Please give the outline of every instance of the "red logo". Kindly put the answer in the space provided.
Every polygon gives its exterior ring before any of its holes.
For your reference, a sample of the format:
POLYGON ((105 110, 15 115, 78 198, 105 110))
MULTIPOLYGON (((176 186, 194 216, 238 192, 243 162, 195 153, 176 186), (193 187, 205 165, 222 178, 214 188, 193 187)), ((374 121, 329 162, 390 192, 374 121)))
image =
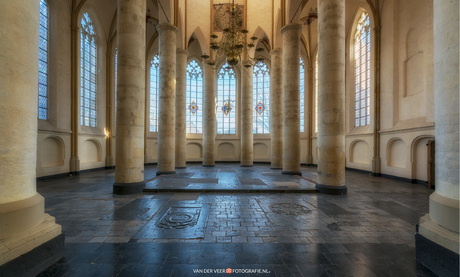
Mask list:
POLYGON ((231 274, 232 273, 232 269, 231 268, 227 268, 226 272, 229 274, 231 274))

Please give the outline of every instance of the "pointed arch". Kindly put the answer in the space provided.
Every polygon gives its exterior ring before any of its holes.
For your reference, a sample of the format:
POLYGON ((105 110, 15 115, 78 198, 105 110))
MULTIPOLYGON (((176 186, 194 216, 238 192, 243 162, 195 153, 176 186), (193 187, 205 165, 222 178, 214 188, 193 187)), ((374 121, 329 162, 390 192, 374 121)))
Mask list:
POLYGON ((206 37, 203 32, 199 26, 197 26, 188 39, 186 43, 187 43, 187 47, 186 45, 187 49, 189 45, 188 44, 190 40, 191 36, 192 37, 196 38, 200 46, 201 52, 201 53, 205 53, 208 48, 208 41, 206 38, 206 37))
MULTIPOLYGON (((255 44, 257 46, 258 43, 263 43, 268 53, 271 51, 271 44, 270 42, 267 34, 261 26, 258 26, 252 36, 259 38, 255 44), (264 41, 264 37, 268 39, 268 41, 264 41)), ((256 47, 253 47, 248 50, 248 54, 252 57, 254 57, 256 47)))

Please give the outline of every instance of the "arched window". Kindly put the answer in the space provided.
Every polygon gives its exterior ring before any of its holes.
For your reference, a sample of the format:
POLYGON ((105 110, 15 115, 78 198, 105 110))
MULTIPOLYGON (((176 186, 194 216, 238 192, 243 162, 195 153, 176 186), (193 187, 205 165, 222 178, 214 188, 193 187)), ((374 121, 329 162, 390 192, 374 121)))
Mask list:
POLYGON ((40 0, 39 39, 39 80, 38 89, 39 93, 38 110, 38 118, 44 120, 48 119, 48 85, 47 87, 48 79, 48 7, 46 1, 40 0))
POLYGON ((300 58, 300 71, 299 69, 300 75, 299 83, 300 85, 300 132, 305 132, 305 112, 304 114, 305 108, 305 66, 304 62, 302 58, 300 58))
POLYGON ((354 48, 355 70, 355 127, 362 126, 370 124, 370 38, 369 17, 367 13, 363 12, 360 16, 354 38, 354 48))
POLYGON ((159 96, 159 55, 155 55, 151 61, 150 74, 150 109, 149 113, 150 117, 150 132, 158 132, 158 128, 159 96))
POLYGON ((315 133, 319 132, 318 131, 318 55, 316 55, 315 66, 315 104, 315 133))
POLYGON ((96 95, 97 65, 97 61, 96 57, 97 53, 96 42, 96 37, 93 24, 88 14, 84 12, 81 24, 81 101, 81 124, 84 126, 96 127, 97 110, 96 95))
POLYGON ((226 63, 221 68, 218 74, 218 82, 217 103, 218 107, 217 132, 219 134, 236 134, 236 110, 235 106, 236 98, 236 82, 235 73, 230 65, 226 63))
POLYGON ((270 114, 270 75, 268 66, 265 62, 259 61, 254 65, 253 72, 253 134, 268 134, 269 132, 270 122, 269 124, 270 114))
POLYGON ((186 91, 186 127, 187 133, 200 134, 202 133, 202 101, 203 77, 203 73, 201 68, 198 63, 194 59, 188 63, 187 68, 186 91))

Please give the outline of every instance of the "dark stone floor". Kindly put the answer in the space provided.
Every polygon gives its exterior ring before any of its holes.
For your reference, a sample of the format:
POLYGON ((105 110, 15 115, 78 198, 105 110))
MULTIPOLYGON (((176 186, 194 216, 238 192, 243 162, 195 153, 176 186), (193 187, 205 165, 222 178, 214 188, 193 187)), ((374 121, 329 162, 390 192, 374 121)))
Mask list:
POLYGON ((168 175, 162 175, 146 184, 145 192, 180 192, 236 192, 295 192, 312 193, 316 192, 314 180, 308 178, 317 178, 309 172, 304 173, 309 177, 293 175, 282 175, 280 170, 272 170, 266 166, 244 167, 240 167, 230 164, 223 164, 213 168, 208 167, 204 168, 200 165, 190 165, 185 169, 176 169, 176 174, 168 175))
MULTIPOLYGON (((221 192, 162 192, 120 196, 111 194, 115 170, 101 170, 64 178, 37 182, 38 192, 45 197, 46 212, 56 217, 57 223, 61 224, 66 238, 66 257, 39 276, 229 276, 224 270, 233 269, 232 275, 245 276, 433 276, 415 261, 414 234, 419 217, 428 212, 428 197, 434 191, 424 186, 370 176, 366 174, 347 171, 348 196, 331 196, 318 193, 252 192, 227 191, 221 192)), ((228 180, 233 179, 245 191, 245 186, 264 185, 269 188, 295 189, 313 184, 316 179, 316 168, 302 167, 303 178, 289 179, 267 166, 258 166, 243 170, 237 165, 222 164, 210 170, 194 164, 177 174, 183 178, 217 179, 214 186, 222 184, 221 179, 228 180)), ((145 180, 151 180, 155 177, 156 167, 145 167, 145 180)), ((179 182, 188 183, 175 175, 163 179, 175 179, 179 182)))

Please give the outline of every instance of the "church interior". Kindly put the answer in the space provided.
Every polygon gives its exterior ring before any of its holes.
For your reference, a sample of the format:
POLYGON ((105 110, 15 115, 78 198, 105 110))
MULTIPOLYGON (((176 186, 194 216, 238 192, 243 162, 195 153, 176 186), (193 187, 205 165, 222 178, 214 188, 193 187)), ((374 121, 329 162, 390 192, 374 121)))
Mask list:
POLYGON ((459 276, 459 188, 460 184, 459 95, 459 0, 429 0, 5 0, 0 2, 0 245, 0 276, 225 276, 229 274, 252 276, 459 276))

